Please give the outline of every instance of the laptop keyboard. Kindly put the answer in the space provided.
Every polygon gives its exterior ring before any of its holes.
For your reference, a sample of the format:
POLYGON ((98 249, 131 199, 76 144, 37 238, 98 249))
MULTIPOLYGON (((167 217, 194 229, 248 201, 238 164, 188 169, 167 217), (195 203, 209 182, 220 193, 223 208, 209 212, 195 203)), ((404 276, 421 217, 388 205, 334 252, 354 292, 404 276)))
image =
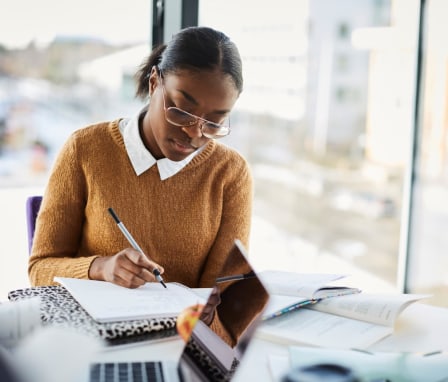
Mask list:
POLYGON ((109 363, 96 363, 91 366, 89 382, 162 382, 164 381, 161 362, 131 362, 109 363))

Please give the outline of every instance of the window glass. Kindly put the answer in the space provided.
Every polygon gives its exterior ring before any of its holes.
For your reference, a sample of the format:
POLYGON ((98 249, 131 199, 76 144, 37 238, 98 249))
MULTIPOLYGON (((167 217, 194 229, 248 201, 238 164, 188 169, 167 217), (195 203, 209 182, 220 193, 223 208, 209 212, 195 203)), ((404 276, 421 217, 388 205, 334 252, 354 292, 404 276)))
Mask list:
POLYGON ((25 200, 28 195, 41 194, 54 159, 62 144, 71 132, 94 122, 133 114, 140 105, 134 98, 133 73, 150 48, 151 0, 116 0, 104 1, 4 0, 2 4, 0 14, 0 209, 2 216, 0 220, 1 244, 0 267, 0 301, 4 300, 9 290, 26 287, 29 283, 27 273, 28 252, 25 219, 25 200))
MULTIPOLYGON (((273 3, 254 0, 200 1, 199 23, 223 30, 237 43, 243 56, 245 87, 231 116, 232 132, 224 141, 241 151, 250 161, 255 181, 254 215, 250 255, 255 267, 264 268, 349 274, 353 283, 368 292, 396 289, 399 258, 406 227, 408 185, 416 83, 416 44, 418 36, 418 0, 279 0, 273 3)), ((150 48, 151 0, 112 0, 107 3, 107 16, 102 2, 42 0, 36 3, 23 0, 8 0, 0 13, 0 211, 9 218, 0 220, 2 250, 0 272, 0 302, 9 290, 27 285, 27 246, 24 205, 26 196, 42 192, 55 155, 70 132, 93 122, 130 115, 142 106, 134 97, 133 73, 150 48)), ((430 0, 428 6, 421 125, 417 136, 418 166, 411 225, 409 270, 407 279, 409 291, 434 293, 433 303, 444 304, 441 293, 446 293, 446 258, 443 254, 445 217, 444 188, 446 181, 446 49, 443 43, 445 0, 430 0)))
POLYGON ((398 260, 404 185, 409 162, 413 121, 416 66, 416 45, 418 34, 418 2, 394 0, 280 0, 275 2, 207 0, 200 2, 200 23, 225 30, 238 45, 243 57, 245 80, 244 90, 232 116, 232 134, 226 139, 245 154, 251 164, 255 180, 255 206, 250 255, 256 267, 301 271, 341 273, 351 275, 351 280, 365 290, 380 291, 393 290, 397 285, 398 260))
POLYGON ((418 159, 417 163, 410 235, 410 251, 408 281, 409 291, 417 293, 428 293, 434 296, 432 300, 435 304, 448 306, 448 258, 446 254, 448 246, 448 237, 446 233, 448 228, 448 110, 447 106, 448 98, 448 47, 444 41, 444 37, 448 31, 448 26, 444 17, 448 11, 448 4, 442 0, 432 0, 426 2, 427 8, 425 21, 426 25, 424 36, 424 57, 421 90, 421 115, 419 129, 418 159))

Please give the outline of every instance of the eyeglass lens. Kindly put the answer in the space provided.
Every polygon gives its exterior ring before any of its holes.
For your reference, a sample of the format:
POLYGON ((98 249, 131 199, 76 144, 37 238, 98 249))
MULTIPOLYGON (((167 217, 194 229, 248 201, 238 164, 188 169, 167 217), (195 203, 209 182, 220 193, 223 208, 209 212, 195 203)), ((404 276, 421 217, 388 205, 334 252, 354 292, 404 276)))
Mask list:
POLYGON ((212 138, 221 137, 225 136, 229 134, 229 127, 221 125, 208 121, 200 119, 182 110, 175 107, 170 107, 166 109, 166 117, 169 122, 175 125, 182 126, 193 126, 199 122, 202 133, 207 137, 212 138))

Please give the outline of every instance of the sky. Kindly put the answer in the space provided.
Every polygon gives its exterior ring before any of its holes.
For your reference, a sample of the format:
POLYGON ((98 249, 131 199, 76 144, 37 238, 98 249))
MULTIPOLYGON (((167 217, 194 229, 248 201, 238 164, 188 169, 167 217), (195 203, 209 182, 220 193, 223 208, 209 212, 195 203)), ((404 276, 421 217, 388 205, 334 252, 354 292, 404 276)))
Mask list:
POLYGON ((148 41, 150 35, 151 5, 151 0, 0 0, 0 43, 8 48, 22 48, 32 41, 44 45, 52 40, 56 35, 69 36, 95 36, 116 44, 148 41))

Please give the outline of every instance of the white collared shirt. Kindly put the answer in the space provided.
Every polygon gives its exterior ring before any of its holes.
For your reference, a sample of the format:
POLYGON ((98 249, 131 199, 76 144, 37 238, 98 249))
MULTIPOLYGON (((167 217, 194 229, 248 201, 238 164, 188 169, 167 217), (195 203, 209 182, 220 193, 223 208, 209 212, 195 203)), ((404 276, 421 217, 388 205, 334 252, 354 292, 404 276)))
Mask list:
POLYGON ((119 126, 120 131, 123 137, 126 150, 134 170, 138 176, 145 172, 155 164, 157 164, 161 180, 164 180, 176 174, 180 171, 200 152, 201 152, 204 146, 195 151, 184 159, 180 161, 173 161, 167 158, 164 158, 157 160, 154 157, 145 146, 139 132, 138 120, 141 113, 138 113, 134 118, 125 118, 120 121, 119 126))

